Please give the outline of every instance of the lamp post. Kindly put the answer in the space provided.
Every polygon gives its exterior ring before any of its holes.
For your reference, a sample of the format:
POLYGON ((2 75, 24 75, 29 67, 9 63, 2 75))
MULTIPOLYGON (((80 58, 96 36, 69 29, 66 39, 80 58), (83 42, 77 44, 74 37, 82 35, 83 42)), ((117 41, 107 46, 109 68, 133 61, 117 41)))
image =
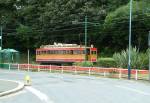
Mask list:
POLYGON ((2 50, 2 26, 0 26, 0 33, 1 31, 0 36, 0 50, 2 50))
POLYGON ((128 78, 130 81, 131 75, 131 65, 130 67, 131 61, 131 36, 132 28, 131 30, 132 24, 132 4, 133 0, 130 0, 130 14, 129 27, 129 48, 128 61, 128 78))
POLYGON ((150 80, 150 32, 149 30, 148 41, 148 50, 149 62, 149 82, 150 80))
POLYGON ((85 16, 85 23, 84 21, 85 27, 85 62, 87 59, 87 16, 85 16))

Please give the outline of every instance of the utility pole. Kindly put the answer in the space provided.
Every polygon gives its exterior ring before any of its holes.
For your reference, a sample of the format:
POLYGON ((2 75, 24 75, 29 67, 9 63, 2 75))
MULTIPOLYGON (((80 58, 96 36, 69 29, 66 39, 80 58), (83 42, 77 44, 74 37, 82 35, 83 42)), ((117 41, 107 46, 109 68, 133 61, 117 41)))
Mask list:
POLYGON ((85 25, 85 61, 87 61, 87 16, 85 16, 85 23, 84 21, 85 25))
POLYGON ((30 52, 28 48, 28 73, 30 69, 29 67, 30 63, 30 52))
POLYGON ((88 57, 87 48, 87 28, 88 24, 95 25, 95 26, 99 26, 100 24, 101 23, 96 23, 88 22, 88 19, 86 15, 85 18, 84 22, 78 22, 78 20, 72 21, 72 24, 80 24, 78 23, 83 24, 84 24, 84 31, 85 39, 84 37, 85 41, 84 40, 85 44, 85 51, 84 49, 85 53, 85 57, 84 61, 87 61, 88 57))
POLYGON ((130 0, 130 14, 129 27, 129 49, 128 62, 128 78, 130 81, 131 75, 131 65, 130 67, 131 61, 131 36, 132 28, 131 30, 132 26, 132 4, 133 0, 130 0))
POLYGON ((149 30, 148 41, 148 49, 149 61, 149 82, 150 80, 150 32, 149 30))
POLYGON ((1 42, 0 46, 0 50, 2 50, 2 25, 0 28, 1 33, 0 34, 0 42, 1 42))

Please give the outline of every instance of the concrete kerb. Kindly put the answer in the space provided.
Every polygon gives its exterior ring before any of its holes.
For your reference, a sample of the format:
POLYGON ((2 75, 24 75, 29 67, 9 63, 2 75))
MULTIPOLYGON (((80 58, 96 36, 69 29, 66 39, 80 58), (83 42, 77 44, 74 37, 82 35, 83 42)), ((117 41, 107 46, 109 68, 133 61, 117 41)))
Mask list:
POLYGON ((16 83, 19 85, 15 88, 7 91, 5 91, 0 93, 0 97, 8 95, 19 91, 23 89, 24 87, 24 83, 17 81, 8 80, 0 79, 0 81, 4 81, 16 83))

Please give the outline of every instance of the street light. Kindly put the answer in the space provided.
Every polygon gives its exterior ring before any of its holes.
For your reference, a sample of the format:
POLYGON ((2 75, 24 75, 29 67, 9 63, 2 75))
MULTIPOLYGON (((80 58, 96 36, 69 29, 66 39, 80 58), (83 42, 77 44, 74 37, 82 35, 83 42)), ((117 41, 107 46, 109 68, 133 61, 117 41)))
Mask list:
POLYGON ((2 50, 2 24, 0 27, 0 33, 1 31, 0 36, 0 50, 2 50))
POLYGON ((84 21, 85 27, 85 62, 87 59, 87 48, 86 50, 87 44, 87 16, 85 16, 85 23, 84 21))
POLYGON ((84 28, 85 40, 85 62, 87 59, 87 28, 88 24, 94 25, 95 26, 99 26, 101 24, 99 23, 88 22, 87 16, 85 16, 85 18, 84 22, 78 22, 78 20, 72 21, 72 24, 80 24, 78 23, 84 24, 84 28))
POLYGON ((131 75, 131 65, 130 67, 131 61, 131 34, 132 30, 131 32, 132 22, 132 4, 133 0, 130 0, 130 14, 129 27, 129 49, 128 62, 128 78, 130 81, 131 75))
POLYGON ((149 81, 150 79, 150 32, 149 30, 148 41, 148 50, 149 62, 149 81))
POLYGON ((4 18, 6 17, 2 16, 1 17, 0 31, 0 50, 2 50, 2 42, 3 30, 3 26, 5 22, 4 23, 4 18))

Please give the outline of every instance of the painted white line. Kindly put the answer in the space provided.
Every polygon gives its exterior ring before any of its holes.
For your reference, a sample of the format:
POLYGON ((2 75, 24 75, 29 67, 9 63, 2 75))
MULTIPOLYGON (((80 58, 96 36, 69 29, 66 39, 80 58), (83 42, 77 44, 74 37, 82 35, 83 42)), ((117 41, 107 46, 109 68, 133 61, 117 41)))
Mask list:
POLYGON ((14 74, 21 75, 25 75, 25 73, 17 73, 17 71, 15 72, 9 71, 11 72, 1 71, 0 72, 0 73, 9 74, 14 74))
POLYGON ((150 93, 145 92, 140 90, 127 87, 119 85, 116 85, 116 87, 128 90, 134 92, 138 93, 143 95, 150 96, 150 93))
POLYGON ((23 90, 12 94, 1 97, 0 96, 0 100, 3 99, 9 98, 19 95, 26 93, 28 91, 23 90))
POLYGON ((49 103, 55 103, 49 99, 48 96, 36 89, 32 87, 25 87, 25 88, 39 98, 42 102, 49 103))

